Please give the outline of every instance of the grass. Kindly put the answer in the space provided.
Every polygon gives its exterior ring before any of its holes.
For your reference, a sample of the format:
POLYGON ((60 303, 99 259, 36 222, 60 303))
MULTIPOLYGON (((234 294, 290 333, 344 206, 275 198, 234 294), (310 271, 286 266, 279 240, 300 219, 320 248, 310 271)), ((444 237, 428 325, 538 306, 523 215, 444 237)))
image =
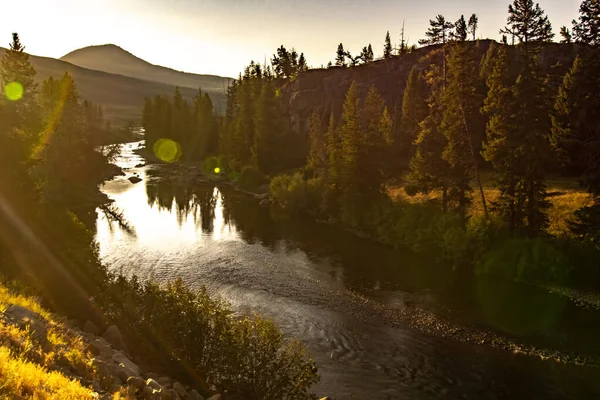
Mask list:
POLYGON ((19 289, 0 281, 0 312, 4 312, 9 305, 17 305, 28 309, 47 319, 47 343, 43 347, 32 338, 31 332, 0 322, 0 398, 19 399, 93 399, 91 390, 81 385, 78 381, 69 378, 64 374, 68 372, 82 377, 91 378, 95 375, 91 355, 86 351, 85 346, 80 337, 70 332, 61 320, 41 307, 36 298, 19 293, 19 289))
MULTIPOLYGON (((582 190, 579 186, 576 180, 564 178, 552 177, 547 180, 547 189, 551 205, 548 211, 549 224, 548 233, 558 236, 565 236, 570 235, 569 224, 573 219, 575 211, 589 204, 590 198, 589 194, 582 190)), ((422 194, 418 194, 414 196, 409 196, 405 193, 403 183, 399 183, 388 186, 388 193, 392 199, 399 201, 405 201, 410 203, 431 202, 439 202, 441 197, 441 191, 434 191, 426 195, 422 194)), ((488 207, 499 197, 499 191, 494 186, 491 174, 483 174, 482 181, 484 189, 484 193, 488 207)), ((475 183, 473 183, 474 190, 472 194, 472 203, 469 210, 469 215, 479 215, 483 214, 483 207, 478 190, 475 183)))

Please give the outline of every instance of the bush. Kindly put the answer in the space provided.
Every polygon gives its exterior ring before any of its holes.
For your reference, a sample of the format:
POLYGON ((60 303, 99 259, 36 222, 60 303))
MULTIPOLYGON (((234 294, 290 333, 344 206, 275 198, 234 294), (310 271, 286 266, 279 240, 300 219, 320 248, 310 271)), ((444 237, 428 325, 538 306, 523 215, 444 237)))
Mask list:
POLYGON ((201 169, 203 173, 207 175, 211 175, 215 174, 218 175, 226 172, 224 166, 225 165, 222 161, 220 157, 211 156, 206 158, 202 162, 201 169))
POLYGON ((261 185, 265 183, 266 181, 265 177, 255 168, 250 166, 245 166, 242 170, 238 178, 238 182, 241 187, 247 189, 251 189, 256 188, 261 185))
POLYGON ((512 237, 502 241, 484 255, 477 267, 477 272, 532 283, 554 284, 563 285, 567 282, 570 271, 569 263, 566 254, 559 250, 549 238, 512 237))
POLYGON ((212 299, 204 288, 195 292, 186 287, 180 279, 163 287, 151 282, 142 285, 135 279, 130 281, 121 277, 115 280, 114 289, 120 301, 111 302, 107 311, 110 317, 115 320, 140 353, 154 356, 153 364, 183 375, 192 371, 200 384, 214 384, 218 389, 240 394, 245 398, 268 399, 311 399, 315 397, 307 391, 319 379, 314 362, 306 356, 302 345, 297 342, 285 340, 280 330, 271 322, 258 317, 234 318, 230 309, 221 301, 212 299))
POLYGON ((274 202, 287 211, 294 214, 309 213, 313 215, 320 215, 323 209, 323 195, 326 189, 322 178, 312 178, 305 180, 302 173, 297 173, 293 175, 281 175, 276 177, 271 180, 270 187, 271 195, 274 202))

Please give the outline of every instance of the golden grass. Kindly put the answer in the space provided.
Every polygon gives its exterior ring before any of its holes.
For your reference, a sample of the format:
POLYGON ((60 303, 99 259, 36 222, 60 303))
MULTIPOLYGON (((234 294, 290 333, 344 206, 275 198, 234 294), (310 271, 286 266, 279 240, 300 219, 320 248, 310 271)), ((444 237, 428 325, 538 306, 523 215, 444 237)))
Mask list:
POLYGON ((71 380, 58 371, 68 369, 83 377, 89 378, 94 376, 95 372, 93 367, 91 355, 86 351, 84 343, 80 337, 70 332, 58 318, 43 308, 35 298, 23 295, 17 291, 0 282, 0 312, 4 312, 9 305, 16 305, 24 307, 44 317, 47 321, 47 342, 44 347, 32 339, 31 332, 0 322, 0 398, 19 399, 31 398, 36 399, 83 399, 92 398, 92 391, 82 386, 76 381, 71 380))
MULTIPOLYGON (((549 224, 548 233, 559 236, 570 235, 569 224, 573 220, 575 211, 589 204, 590 200, 590 196, 580 188, 576 180, 561 178, 551 178, 547 180, 547 188, 551 205, 548 211, 549 224)), ((405 193, 403 184, 388 185, 387 191, 392 199, 398 201, 405 201, 410 203, 435 202, 440 202, 441 195, 441 191, 434 191, 426 195, 422 194, 418 194, 414 196, 409 196, 405 193)), ((489 209, 491 203, 498 199, 499 191, 493 187, 493 182, 490 174, 485 174, 482 179, 486 201, 489 209)), ((473 184, 474 190, 472 194, 472 203, 469 211, 469 215, 479 215, 483 214, 483 207, 477 186, 473 184)))
POLYGON ((91 390, 83 387, 76 381, 69 379, 60 373, 53 371, 49 371, 39 365, 18 357, 6 347, 0 347, 0 398, 19 399, 37 399, 41 400, 50 399, 72 400, 87 399, 93 399, 91 390))

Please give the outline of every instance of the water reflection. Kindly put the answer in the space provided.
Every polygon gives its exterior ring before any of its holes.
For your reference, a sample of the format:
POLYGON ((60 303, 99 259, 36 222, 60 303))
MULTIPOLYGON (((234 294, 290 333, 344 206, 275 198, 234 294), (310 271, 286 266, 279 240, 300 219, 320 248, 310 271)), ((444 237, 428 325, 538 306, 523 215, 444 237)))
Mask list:
POLYGON ((361 239, 336 228, 300 219, 288 218, 227 187, 163 180, 153 177, 151 167, 136 167, 142 160, 133 153, 134 146, 126 146, 122 162, 127 175, 106 183, 102 189, 113 201, 137 235, 129 235, 115 222, 99 216, 97 223, 97 237, 103 261, 112 268, 128 273, 167 279, 181 277, 191 285, 206 285, 240 309, 264 314, 273 319, 289 334, 303 340, 318 359, 326 393, 335 393, 337 398, 518 398, 534 382, 530 398, 561 398, 559 379, 546 375, 548 366, 454 343, 437 339, 399 327, 390 328, 372 316, 356 313, 364 308, 362 299, 366 297, 393 309, 410 307, 425 308, 461 322, 485 325, 525 339, 535 339, 553 348, 560 340, 579 350, 594 349, 600 332, 598 313, 579 309, 561 299, 539 289, 500 280, 461 275, 447 266, 435 266, 428 258, 361 239), (144 183, 132 184, 126 178, 137 173, 144 183), (423 396, 428 388, 436 391, 423 396), (363 297, 352 297, 358 291, 363 297))

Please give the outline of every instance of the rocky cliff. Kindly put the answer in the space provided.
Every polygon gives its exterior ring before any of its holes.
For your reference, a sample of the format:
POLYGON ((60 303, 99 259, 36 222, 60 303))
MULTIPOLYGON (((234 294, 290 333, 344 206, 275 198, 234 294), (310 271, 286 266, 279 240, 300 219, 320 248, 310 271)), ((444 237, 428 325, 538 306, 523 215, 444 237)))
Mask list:
MULTIPOLYGON (((401 112, 403 95, 407 79, 414 65, 423 68, 427 63, 424 59, 429 53, 439 48, 439 46, 427 46, 402 57, 396 57, 350 68, 333 67, 326 69, 313 69, 301 74, 294 80, 281 87, 281 93, 284 112, 289 116, 291 126, 293 131, 306 134, 310 117, 315 111, 325 118, 332 112, 337 121, 341 113, 345 95, 352 82, 356 82, 359 96, 364 97, 372 85, 379 91, 385 101, 390 112, 395 121, 401 112)), ((551 75, 549 83, 554 91, 571 64, 576 54, 575 46, 565 44, 549 43, 544 45, 539 55, 542 68, 551 75)), ((480 40, 472 43, 476 48, 478 59, 481 60, 493 42, 489 40, 480 40)))

